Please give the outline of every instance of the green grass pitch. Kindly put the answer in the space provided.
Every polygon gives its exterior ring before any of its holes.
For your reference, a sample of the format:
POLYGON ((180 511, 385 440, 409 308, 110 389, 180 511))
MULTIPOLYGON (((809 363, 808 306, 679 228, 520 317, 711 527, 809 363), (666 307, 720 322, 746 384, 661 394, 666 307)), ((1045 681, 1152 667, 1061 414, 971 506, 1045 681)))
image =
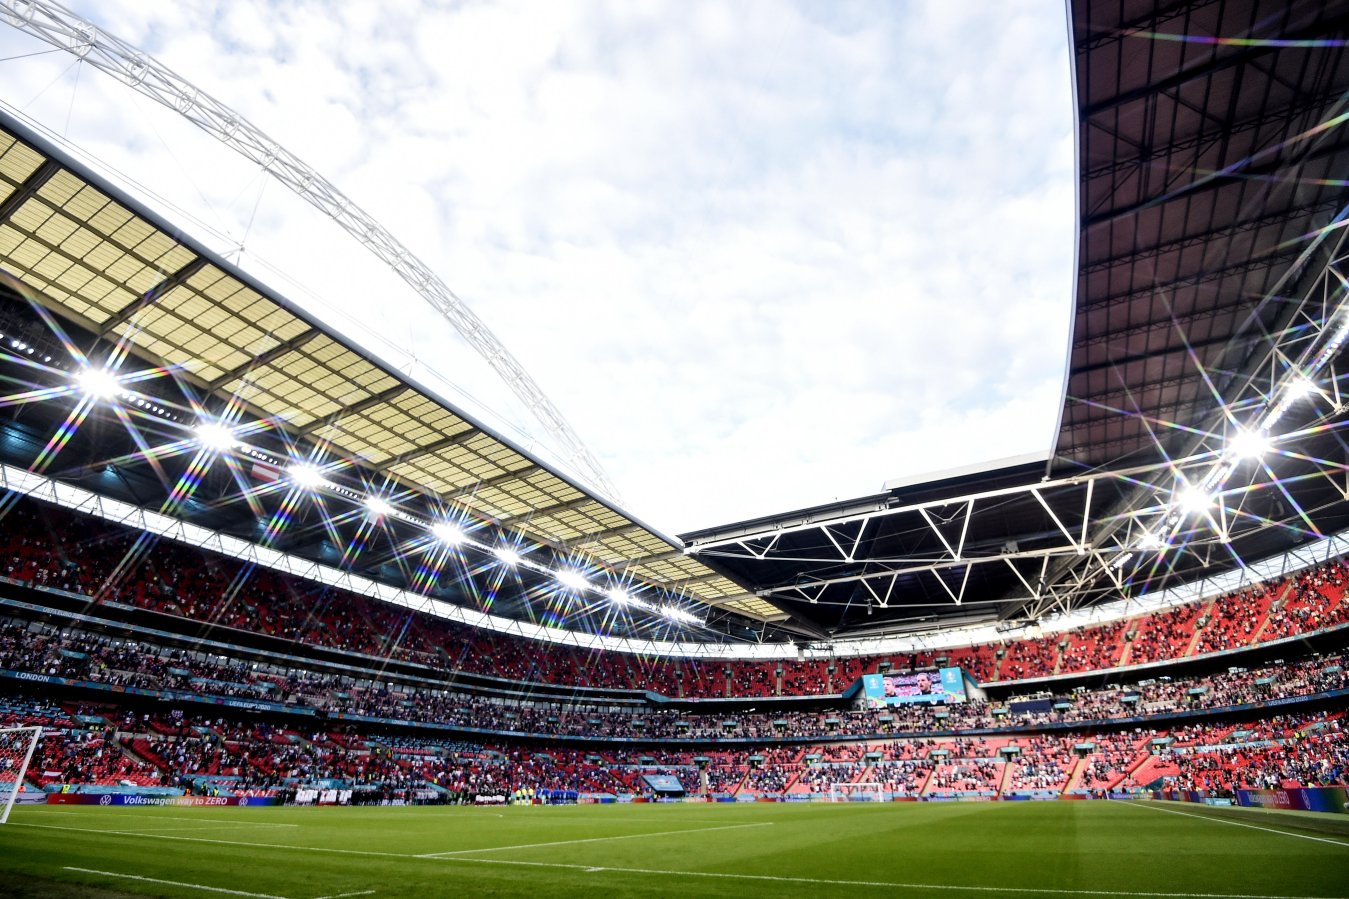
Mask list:
POLYGON ((1349 897, 1349 826, 1328 816, 1295 817, 1157 803, 1088 802, 940 804, 702 804, 484 808, 252 809, 16 807, 0 834, 0 895, 17 897, 260 896, 294 899, 363 895, 375 897, 572 896, 800 896, 985 897, 1058 896, 1175 897, 1349 897))

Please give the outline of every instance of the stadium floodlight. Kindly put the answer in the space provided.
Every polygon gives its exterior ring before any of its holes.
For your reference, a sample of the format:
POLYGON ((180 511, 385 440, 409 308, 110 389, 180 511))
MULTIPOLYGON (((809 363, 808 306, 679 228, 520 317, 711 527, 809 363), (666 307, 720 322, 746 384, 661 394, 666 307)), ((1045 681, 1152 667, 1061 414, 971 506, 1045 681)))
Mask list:
POLYGON ((606 596, 617 605, 651 611, 656 611, 655 607, 645 600, 634 595, 626 589, 618 587, 613 587, 606 591, 606 596))
POLYGON ((521 556, 512 549, 505 547, 498 547, 493 553, 499 561, 509 567, 514 567, 519 564, 522 560, 521 556))
POLYGON ((580 572, 574 569, 563 569, 555 573, 555 578, 558 583, 576 592, 582 592, 590 589, 591 585, 587 578, 580 572))
POLYGON ((310 463, 294 463, 285 470, 292 483, 299 487, 307 489, 313 489, 330 484, 320 468, 310 463))
POLYGON ((208 421, 197 425, 194 429, 194 434, 197 440, 204 448, 217 452, 224 452, 233 448, 238 443, 231 429, 222 423, 208 421))
POLYGON ((661 615, 671 620, 683 623, 696 624, 701 624, 702 622, 698 616, 685 609, 676 606, 668 605, 662 605, 659 610, 661 615))
POLYGON ((1165 546, 1165 542, 1160 535, 1152 531, 1146 531, 1137 541, 1137 548, 1143 551, 1147 552, 1159 550, 1165 546))
POLYGON ((394 512, 394 507, 386 498, 372 494, 365 497, 362 502, 372 518, 379 518, 390 515, 394 512))
POLYGON ((1206 512, 1211 506, 1214 500, 1213 495, 1199 487, 1192 485, 1187 485, 1177 495, 1176 502, 1180 509, 1187 513, 1194 514, 1206 512))
POLYGON ((1316 384, 1305 376, 1299 376, 1291 382, 1287 388, 1289 396, 1295 399, 1299 399, 1304 398, 1318 391, 1316 384))
POLYGON ((122 390, 121 384, 116 374, 105 368, 84 367, 75 375, 75 385, 86 395, 95 399, 108 400, 117 396, 122 390))
POLYGON ((441 521, 432 525, 431 532, 442 542, 448 545, 453 546, 462 544, 466 538, 464 531, 457 525, 448 521, 441 521))
POLYGON ((1273 448, 1269 438, 1263 431, 1255 430, 1241 430, 1230 440, 1229 447, 1231 453, 1239 459, 1260 459, 1273 448))

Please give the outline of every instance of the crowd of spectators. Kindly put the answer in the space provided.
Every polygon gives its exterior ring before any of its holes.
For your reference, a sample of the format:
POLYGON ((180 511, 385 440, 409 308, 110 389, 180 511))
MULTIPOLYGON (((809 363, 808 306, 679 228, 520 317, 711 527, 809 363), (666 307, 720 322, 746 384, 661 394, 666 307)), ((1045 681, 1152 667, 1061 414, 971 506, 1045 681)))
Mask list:
POLYGON ((242 717, 200 716, 178 710, 153 714, 86 702, 54 709, 46 699, 18 696, 0 704, 0 719, 12 724, 42 722, 47 729, 26 778, 35 786, 169 787, 215 795, 289 796, 299 787, 341 787, 365 794, 465 803, 483 796, 566 794, 650 795, 645 774, 674 775, 689 794, 752 795, 829 794, 843 785, 877 784, 886 793, 914 796, 1084 792, 1163 786, 1226 792, 1239 788, 1345 785, 1349 780, 1349 735, 1340 712, 1274 716, 1239 724, 1211 722, 1115 731, 985 737, 923 737, 794 746, 772 745, 705 752, 689 747, 639 750, 525 745, 381 734, 350 725, 332 731, 295 729, 242 717))
POLYGON ((1161 754, 1162 760, 1176 766, 1175 787, 1226 793, 1239 788, 1266 789, 1344 785, 1349 782, 1349 738, 1342 716, 1315 721, 1303 717, 1281 716, 1241 730, 1237 740, 1230 733, 1215 740, 1212 732, 1189 733, 1184 741, 1178 740, 1161 754))
POLYGON ((1060 791, 1065 787, 1076 760, 1066 740, 1038 736, 1029 740, 1029 747, 1022 747, 1022 752, 1012 754, 1008 766, 1010 770, 1004 784, 1004 789, 1009 792, 1028 791, 1060 791))
POLYGON ((647 657, 540 643, 467 626, 263 568, 30 499, 22 499, 0 519, 0 544, 7 556, 0 573, 11 580, 87 596, 97 602, 147 609, 223 628, 235 628, 373 657, 423 664, 437 672, 463 672, 518 681, 658 692, 677 698, 835 694, 882 665, 901 670, 942 665, 960 666, 978 682, 1018 680, 1160 661, 1237 648, 1349 623, 1349 602, 1342 601, 1349 570, 1338 560, 1275 582, 1251 585, 1219 598, 1067 632, 983 645, 893 655, 760 661, 647 657))
POLYGON ((78 681, 195 696, 240 698, 275 708, 295 708, 337 717, 355 715, 375 719, 425 723, 455 729, 501 733, 646 740, 771 740, 1020 727, 1103 721, 1246 705, 1320 695, 1349 687, 1344 654, 1180 678, 1159 677, 1124 686, 1080 690, 1066 695, 1022 696, 999 702, 979 701, 948 705, 903 705, 873 710, 831 703, 809 709, 722 712, 577 702, 572 704, 479 695, 400 682, 373 669, 363 678, 245 661, 19 619, 0 619, 0 668, 27 674, 57 676, 78 681))

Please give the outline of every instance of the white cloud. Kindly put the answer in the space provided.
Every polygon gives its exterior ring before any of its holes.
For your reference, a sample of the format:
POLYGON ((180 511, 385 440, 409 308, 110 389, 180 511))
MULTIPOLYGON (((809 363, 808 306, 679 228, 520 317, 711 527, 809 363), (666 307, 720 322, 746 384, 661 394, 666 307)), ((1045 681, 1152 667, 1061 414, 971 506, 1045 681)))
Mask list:
MULTIPOLYGON (((87 4, 84 13, 157 55, 326 173, 442 274, 517 355, 608 468, 635 514, 672 533, 874 490, 888 477, 1049 448, 1060 397, 1072 286, 1073 172, 1068 58, 1062 8, 1053 4, 507 3, 456 4, 151 3, 87 4)), ((79 144, 246 244, 245 266, 267 259, 322 296, 319 313, 399 345, 518 426, 535 427, 494 377, 410 292, 274 183, 262 189, 257 171, 109 80, 84 71, 73 107, 70 57, 55 54, 5 63, 3 100, 20 106, 52 79, 57 81, 29 111, 59 132, 72 107, 70 134, 79 144)), ((0 57, 34 49, 31 41, 0 32, 0 57)), ((265 269, 260 274, 294 295, 299 290, 265 269)))

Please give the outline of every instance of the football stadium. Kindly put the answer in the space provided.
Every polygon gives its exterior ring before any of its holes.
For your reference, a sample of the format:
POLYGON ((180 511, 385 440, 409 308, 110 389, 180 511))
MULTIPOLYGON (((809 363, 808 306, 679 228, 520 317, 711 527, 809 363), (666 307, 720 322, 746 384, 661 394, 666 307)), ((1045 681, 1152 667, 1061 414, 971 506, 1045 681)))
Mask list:
POLYGON ((670 535, 626 510, 595 456, 524 368, 429 265, 324 174, 153 54, 119 37, 116 21, 92 21, 50 0, 0 0, 0 26, 95 83, 173 116, 333 223, 332 258, 367 257, 452 325, 536 421, 546 452, 320 316, 297 296, 211 247, 153 197, 130 188, 56 130, 26 117, 0 80, 0 852, 0 894, 19 897, 228 896, 304 899, 368 896, 795 895, 1178 897, 1182 899, 1324 899, 1349 895, 1349 449, 1345 435, 1349 363, 1349 0, 1069 0, 1064 8, 1062 88, 1073 96, 1074 237, 1069 342, 1036 349, 1064 366, 1050 451, 885 482, 881 491, 670 535))

